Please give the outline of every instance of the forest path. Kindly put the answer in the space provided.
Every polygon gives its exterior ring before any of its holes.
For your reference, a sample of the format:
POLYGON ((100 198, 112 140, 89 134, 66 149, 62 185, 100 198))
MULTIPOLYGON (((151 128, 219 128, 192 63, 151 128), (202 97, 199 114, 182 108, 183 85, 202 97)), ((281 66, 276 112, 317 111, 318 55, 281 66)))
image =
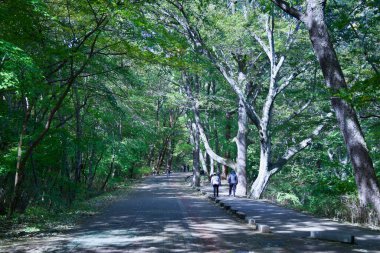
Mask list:
POLYGON ((208 201, 184 186, 184 174, 178 173, 167 178, 166 176, 147 177, 130 192, 124 199, 114 203, 102 213, 88 219, 78 228, 60 236, 23 241, 6 246, 0 246, 0 252, 112 252, 265 252, 355 252, 355 246, 300 238, 291 238, 276 234, 260 234, 255 232, 245 224, 240 222, 228 214, 222 209, 208 201))

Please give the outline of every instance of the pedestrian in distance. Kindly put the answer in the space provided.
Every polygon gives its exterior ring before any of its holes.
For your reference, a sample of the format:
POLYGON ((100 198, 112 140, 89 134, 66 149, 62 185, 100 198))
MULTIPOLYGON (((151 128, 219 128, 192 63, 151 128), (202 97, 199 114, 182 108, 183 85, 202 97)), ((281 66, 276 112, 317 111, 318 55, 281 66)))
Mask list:
POLYGON ((238 178, 235 171, 233 169, 228 176, 227 180, 229 185, 229 195, 230 197, 232 192, 234 197, 235 197, 236 187, 238 183, 238 178))
POLYGON ((220 176, 215 173, 214 173, 211 178, 211 184, 213 187, 213 189, 214 197, 218 197, 219 193, 219 186, 221 185, 221 181, 220 176))

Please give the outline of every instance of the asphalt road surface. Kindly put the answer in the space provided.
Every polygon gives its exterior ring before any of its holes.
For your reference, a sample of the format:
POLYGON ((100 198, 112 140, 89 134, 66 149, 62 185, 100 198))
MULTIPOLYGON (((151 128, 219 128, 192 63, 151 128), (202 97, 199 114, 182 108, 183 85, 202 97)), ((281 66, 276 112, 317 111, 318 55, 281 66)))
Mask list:
POLYGON ((233 252, 237 253, 250 252, 356 252, 354 246, 345 244, 298 238, 291 238, 273 234, 259 234, 246 225, 230 215, 223 209, 211 203, 207 199, 192 191, 184 184, 184 174, 178 173, 169 177, 163 176, 148 177, 123 199, 114 203, 102 213, 88 219, 78 228, 60 236, 15 242, 12 246, 0 246, 0 252, 55 252, 59 253, 68 252, 164 252, 233 252))

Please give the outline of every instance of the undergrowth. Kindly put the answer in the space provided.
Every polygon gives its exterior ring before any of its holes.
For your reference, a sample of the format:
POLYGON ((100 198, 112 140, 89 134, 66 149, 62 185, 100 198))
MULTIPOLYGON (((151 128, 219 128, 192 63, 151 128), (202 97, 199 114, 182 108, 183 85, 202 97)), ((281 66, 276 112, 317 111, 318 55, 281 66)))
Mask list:
POLYGON ((132 185, 139 180, 130 180, 128 181, 114 183, 107 191, 85 199, 79 199, 73 202, 72 205, 64 207, 60 206, 48 207, 35 204, 30 205, 25 213, 19 214, 15 214, 11 219, 4 215, 0 215, 0 239, 7 239, 15 237, 26 237, 57 233, 61 233, 76 226, 80 220, 97 214, 114 201, 123 198, 130 190, 132 185))
POLYGON ((302 196, 298 195, 293 192, 279 192, 273 186, 268 189, 264 195, 265 198, 279 205, 318 216, 335 220, 357 224, 375 229, 380 231, 380 225, 375 210, 368 206, 364 208, 360 207, 358 198, 356 194, 334 195, 327 195, 320 194, 316 196, 302 196))

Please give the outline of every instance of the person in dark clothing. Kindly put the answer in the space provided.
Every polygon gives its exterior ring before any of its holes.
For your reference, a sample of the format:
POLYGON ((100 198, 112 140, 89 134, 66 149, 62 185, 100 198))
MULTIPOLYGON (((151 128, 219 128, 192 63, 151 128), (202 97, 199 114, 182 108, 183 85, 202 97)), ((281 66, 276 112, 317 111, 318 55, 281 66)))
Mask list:
POLYGON ((228 176, 227 181, 228 179, 229 189, 229 195, 230 197, 232 192, 234 197, 235 197, 236 187, 238 183, 238 178, 234 170, 232 170, 228 176))

